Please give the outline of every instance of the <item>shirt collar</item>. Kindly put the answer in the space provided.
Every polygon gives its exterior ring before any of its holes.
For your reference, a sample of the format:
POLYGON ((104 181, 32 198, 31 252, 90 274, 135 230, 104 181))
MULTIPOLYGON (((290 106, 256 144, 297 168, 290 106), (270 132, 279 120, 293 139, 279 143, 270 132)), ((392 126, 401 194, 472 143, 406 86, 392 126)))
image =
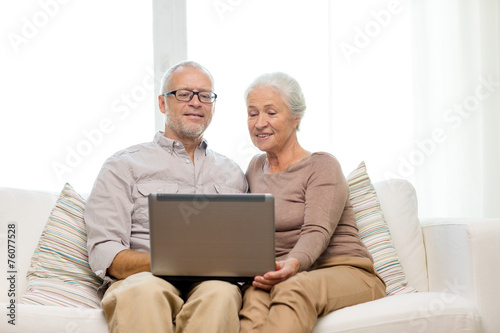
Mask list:
MULTIPOLYGON (((177 149, 184 149, 184 148, 183 144, 179 141, 175 140, 173 140, 164 136, 164 132, 162 131, 158 131, 155 135, 153 142, 159 145, 164 149, 171 153, 177 149)), ((203 149, 205 152, 206 155, 206 151, 208 144, 206 139, 203 139, 198 146, 198 149, 203 149)))

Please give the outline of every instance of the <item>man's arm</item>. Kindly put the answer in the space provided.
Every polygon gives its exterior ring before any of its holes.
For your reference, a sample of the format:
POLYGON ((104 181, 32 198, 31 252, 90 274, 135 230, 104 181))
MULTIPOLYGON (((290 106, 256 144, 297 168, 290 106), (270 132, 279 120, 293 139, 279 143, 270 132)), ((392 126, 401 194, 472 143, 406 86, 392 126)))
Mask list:
POLYGON ((106 275, 117 277, 123 275, 128 271, 126 266, 119 258, 112 275, 108 270, 120 252, 130 249, 131 217, 134 207, 130 186, 133 182, 126 164, 118 154, 107 159, 103 165, 88 199, 84 214, 88 237, 87 241, 89 262, 90 267, 97 275, 106 280, 106 275))
POLYGON ((107 273, 117 279, 124 279, 129 276, 141 272, 150 271, 150 254, 145 252, 138 251, 127 249, 118 253, 109 267, 107 273))

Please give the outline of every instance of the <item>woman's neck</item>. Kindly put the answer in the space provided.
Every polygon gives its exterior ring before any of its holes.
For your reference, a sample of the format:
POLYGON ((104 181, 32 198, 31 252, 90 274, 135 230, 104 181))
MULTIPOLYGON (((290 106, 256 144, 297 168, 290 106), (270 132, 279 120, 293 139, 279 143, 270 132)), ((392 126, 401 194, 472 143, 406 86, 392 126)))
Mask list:
POLYGON ((266 152, 267 156, 266 164, 264 166, 264 171, 267 173, 278 173, 286 169, 292 165, 300 161, 310 154, 309 152, 302 148, 298 142, 295 142, 294 144, 281 151, 276 153, 272 152, 266 152))

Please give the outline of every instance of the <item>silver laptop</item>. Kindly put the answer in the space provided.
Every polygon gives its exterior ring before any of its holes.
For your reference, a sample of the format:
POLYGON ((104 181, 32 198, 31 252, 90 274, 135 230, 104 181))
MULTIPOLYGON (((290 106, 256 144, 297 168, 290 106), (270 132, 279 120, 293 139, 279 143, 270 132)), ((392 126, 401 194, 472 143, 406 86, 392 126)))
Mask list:
POLYGON ((151 272, 168 280, 187 280, 218 279, 244 282, 252 279, 256 276, 275 269, 275 244, 274 197, 270 194, 150 194, 149 200, 150 239, 151 257, 151 272))

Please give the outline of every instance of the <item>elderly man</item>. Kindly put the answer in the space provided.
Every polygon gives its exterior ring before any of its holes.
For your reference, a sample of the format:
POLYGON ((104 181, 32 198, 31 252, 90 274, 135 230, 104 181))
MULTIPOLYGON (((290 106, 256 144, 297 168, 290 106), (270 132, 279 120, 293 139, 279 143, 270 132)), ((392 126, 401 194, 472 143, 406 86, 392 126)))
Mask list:
POLYGON ((109 286, 102 300, 102 305, 111 332, 173 332, 175 326, 175 332, 239 332, 238 312, 241 306, 241 295, 238 286, 226 282, 212 280, 194 283, 188 281, 172 284, 151 274, 150 269, 148 207, 147 198, 150 193, 198 193, 247 192, 248 186, 243 173, 235 162, 207 148, 203 135, 211 121, 217 96, 214 92, 214 83, 211 74, 198 63, 187 61, 175 65, 166 72, 162 80, 162 89, 158 99, 161 112, 165 114, 165 131, 156 133, 153 142, 136 145, 115 153, 104 163, 88 199, 85 215, 88 232, 89 263, 96 274, 106 279, 103 287, 109 286))

